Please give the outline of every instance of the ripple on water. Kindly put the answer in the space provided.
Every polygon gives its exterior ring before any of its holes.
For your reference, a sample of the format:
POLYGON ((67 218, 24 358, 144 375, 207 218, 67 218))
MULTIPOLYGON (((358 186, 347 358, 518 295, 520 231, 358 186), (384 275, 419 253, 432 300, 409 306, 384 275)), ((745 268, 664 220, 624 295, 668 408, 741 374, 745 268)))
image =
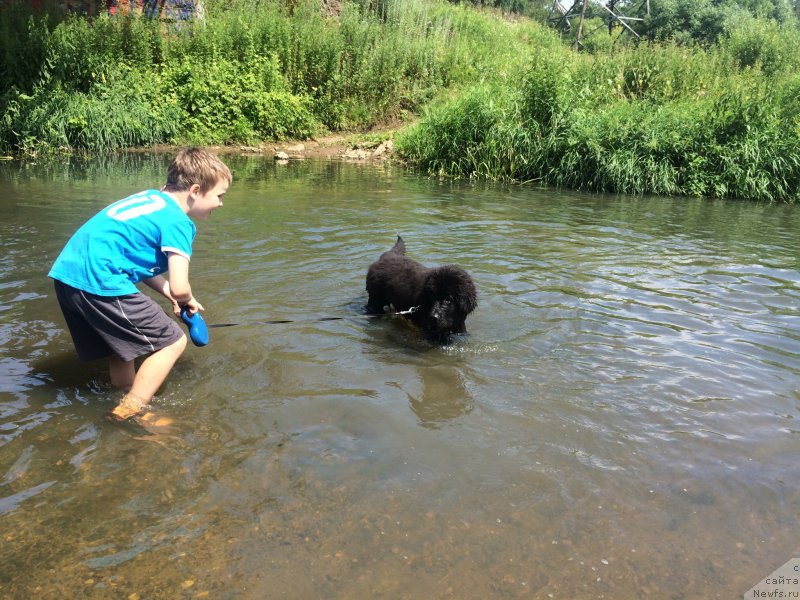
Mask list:
POLYGON ((800 361, 798 209, 691 200, 594 196, 423 179, 395 171, 308 161, 277 170, 270 160, 230 158, 237 174, 224 210, 200 225, 192 263, 193 290, 206 308, 207 322, 241 324, 213 330, 209 347, 188 348, 155 400, 156 409, 176 423, 161 433, 107 424, 101 416, 116 400, 102 365, 83 365, 75 359, 45 272, 68 235, 119 186, 134 189, 165 166, 158 157, 129 158, 113 177, 98 166, 65 193, 58 185, 36 186, 35 192, 15 183, 0 209, 0 346, 0 498, 3 590, 18 597, 116 593, 124 597, 192 594, 224 597, 245 589, 254 597, 524 597, 735 597, 794 552, 798 472, 796 456, 800 361), (400 319, 363 317, 365 270, 400 232, 411 256, 427 265, 455 263, 470 271, 479 290, 479 307, 467 320, 468 333, 444 348, 431 344, 400 319))

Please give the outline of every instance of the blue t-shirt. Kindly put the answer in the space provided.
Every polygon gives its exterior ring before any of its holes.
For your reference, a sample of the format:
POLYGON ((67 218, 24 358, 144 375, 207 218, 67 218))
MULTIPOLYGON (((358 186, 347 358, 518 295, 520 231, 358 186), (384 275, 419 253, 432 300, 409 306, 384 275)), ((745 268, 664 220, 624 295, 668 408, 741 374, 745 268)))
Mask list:
POLYGON ((99 296, 119 296, 138 292, 135 283, 167 271, 167 252, 175 252, 190 259, 192 250, 192 243, 196 233, 195 225, 173 198, 158 190, 147 190, 111 204, 88 221, 71 237, 52 267, 49 276, 73 287, 99 296))

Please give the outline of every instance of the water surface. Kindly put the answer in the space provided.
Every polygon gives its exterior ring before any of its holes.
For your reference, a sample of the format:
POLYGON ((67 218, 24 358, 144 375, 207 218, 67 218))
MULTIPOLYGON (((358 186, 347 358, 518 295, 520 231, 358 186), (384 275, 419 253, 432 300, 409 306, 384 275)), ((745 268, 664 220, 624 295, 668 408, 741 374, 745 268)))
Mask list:
POLYGON ((78 363, 45 273, 69 236, 84 220, 115 199, 161 183, 169 156, 136 155, 102 161, 1 165, 0 238, 0 588, 4 597, 171 598, 735 598, 798 553, 800 501, 800 317, 800 208, 687 199, 608 196, 430 180, 394 168, 314 161, 276 165, 261 158, 229 158, 235 180, 222 209, 200 225, 191 267, 193 287, 210 324, 291 319, 293 324, 254 324, 213 330, 209 347, 188 349, 154 403, 175 424, 157 436, 135 426, 110 425, 102 417, 119 397, 109 386, 105 365, 78 363), (364 277, 368 264, 392 245, 397 231, 405 238, 409 255, 429 265, 455 263, 470 271, 479 289, 479 307, 467 322, 469 334, 448 347, 434 347, 397 319, 364 317, 364 277))

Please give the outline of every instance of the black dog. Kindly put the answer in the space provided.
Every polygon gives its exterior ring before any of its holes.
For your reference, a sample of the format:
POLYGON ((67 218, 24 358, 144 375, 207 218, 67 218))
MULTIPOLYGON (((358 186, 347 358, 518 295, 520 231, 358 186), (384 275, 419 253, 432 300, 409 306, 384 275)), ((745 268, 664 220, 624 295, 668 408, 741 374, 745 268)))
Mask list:
POLYGON ((477 293, 473 281, 465 270, 451 265, 429 268, 405 256, 405 244, 400 235, 391 250, 382 254, 368 269, 366 280, 366 289, 369 295, 367 311, 377 314, 393 310, 401 312, 413 309, 407 318, 421 329, 427 336, 440 343, 448 343, 452 334, 466 333, 465 318, 477 307, 477 293))

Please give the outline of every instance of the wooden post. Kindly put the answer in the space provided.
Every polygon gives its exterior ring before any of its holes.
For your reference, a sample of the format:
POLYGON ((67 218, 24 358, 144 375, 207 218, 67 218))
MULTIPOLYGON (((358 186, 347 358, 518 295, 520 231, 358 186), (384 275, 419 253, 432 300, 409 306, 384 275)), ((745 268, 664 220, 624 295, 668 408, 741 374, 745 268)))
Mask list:
POLYGON ((581 40, 585 15, 588 5, 588 0, 583 0, 582 8, 581 10, 576 38, 575 51, 579 51, 580 47, 580 40, 581 40))

